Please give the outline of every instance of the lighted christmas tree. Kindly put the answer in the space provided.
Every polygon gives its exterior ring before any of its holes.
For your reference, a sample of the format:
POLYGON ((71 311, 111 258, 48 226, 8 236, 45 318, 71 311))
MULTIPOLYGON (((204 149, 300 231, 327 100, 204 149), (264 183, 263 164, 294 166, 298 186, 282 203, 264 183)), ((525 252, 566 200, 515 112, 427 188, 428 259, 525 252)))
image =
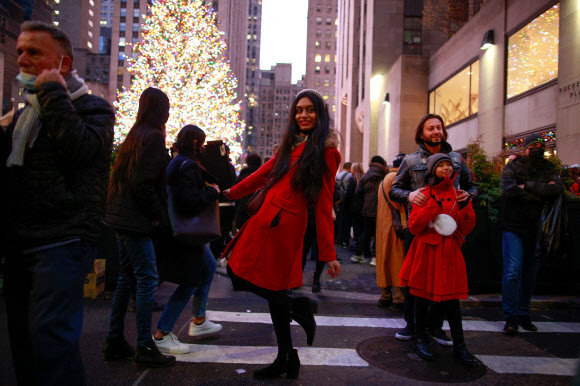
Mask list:
POLYGON ((203 0, 156 0, 150 8, 141 27, 143 40, 141 44, 135 44, 133 48, 133 58, 127 58, 128 70, 134 77, 130 89, 118 90, 118 100, 115 104, 117 115, 115 130, 115 139, 117 143, 122 142, 135 121, 139 98, 144 89, 151 86, 159 88, 168 95, 171 105, 170 118, 166 125, 167 137, 167 144, 171 145, 180 129, 187 124, 195 124, 204 130, 209 141, 221 139, 229 145, 234 161, 241 153, 241 143, 244 124, 240 117, 240 101, 236 102, 236 94, 237 81, 224 54, 226 45, 216 25, 216 16, 212 9, 203 4, 203 0))

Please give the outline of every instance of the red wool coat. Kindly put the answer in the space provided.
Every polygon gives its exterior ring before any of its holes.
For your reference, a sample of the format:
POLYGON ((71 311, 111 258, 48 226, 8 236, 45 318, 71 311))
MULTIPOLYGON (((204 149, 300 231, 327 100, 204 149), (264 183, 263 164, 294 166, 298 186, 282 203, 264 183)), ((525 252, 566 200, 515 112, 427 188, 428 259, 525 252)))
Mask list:
POLYGON ((458 203, 453 207, 456 197, 456 193, 449 178, 437 185, 425 188, 423 194, 430 198, 427 205, 423 207, 414 206, 411 212, 409 220, 409 231, 416 236, 406 256, 400 273, 401 285, 410 287, 410 291, 413 295, 439 302, 452 299, 467 299, 468 289, 465 263, 460 249, 465 237, 475 226, 475 214, 470 201, 461 211, 458 203), (442 236, 427 225, 440 213, 449 214, 457 223, 457 228, 451 236, 442 236))
MULTIPOLYGON (((223 253, 221 257, 229 257, 228 265, 236 275, 260 287, 276 291, 289 289, 302 286, 302 258, 303 240, 307 225, 307 203, 302 194, 291 187, 290 182, 296 171, 296 164, 285 176, 270 188, 259 211, 247 221, 223 253), (272 222, 279 213, 279 223, 272 222)), ((320 261, 336 260, 336 252, 334 248, 334 227, 332 215, 333 196, 335 177, 341 158, 335 144, 329 147, 329 139, 325 153, 325 158, 329 171, 324 174, 323 185, 316 203, 316 227, 320 261)), ((265 184, 274 165, 275 157, 252 174, 230 189, 231 199, 238 199, 254 192, 265 184)), ((304 142, 291 152, 290 166, 300 157, 305 146, 304 142)))

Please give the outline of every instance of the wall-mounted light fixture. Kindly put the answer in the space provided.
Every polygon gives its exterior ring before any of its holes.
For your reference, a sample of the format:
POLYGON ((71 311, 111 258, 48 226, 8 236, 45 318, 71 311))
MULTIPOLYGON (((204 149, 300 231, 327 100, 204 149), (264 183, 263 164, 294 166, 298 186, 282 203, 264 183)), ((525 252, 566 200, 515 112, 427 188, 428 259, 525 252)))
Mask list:
POLYGON ((386 103, 390 102, 390 97, 389 93, 386 93, 384 101, 384 103, 386 103))
POLYGON ((488 49, 490 47, 495 44, 494 34, 494 30, 488 30, 484 35, 482 42, 481 49, 484 50, 488 49))

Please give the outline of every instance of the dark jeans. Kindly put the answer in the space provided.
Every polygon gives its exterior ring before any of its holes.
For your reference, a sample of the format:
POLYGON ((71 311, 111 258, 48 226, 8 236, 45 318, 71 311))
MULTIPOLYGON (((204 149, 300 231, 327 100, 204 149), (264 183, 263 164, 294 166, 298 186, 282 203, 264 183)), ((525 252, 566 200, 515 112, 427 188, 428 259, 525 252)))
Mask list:
MULTIPOLYGON (((415 303, 416 297, 410 293, 409 288, 410 287, 406 287, 404 291, 405 298, 404 303, 404 318, 406 322, 408 327, 414 329, 415 327, 415 303)), ((428 321, 429 325, 428 327, 432 330, 437 330, 442 328, 444 318, 439 314, 435 313, 429 315, 428 321)), ((405 242, 405 255, 407 254, 410 247, 414 239, 414 237, 407 228, 406 230, 404 244, 405 242)))
POLYGON ((363 252, 366 257, 372 257, 371 244, 371 239, 376 236, 376 217, 372 217, 364 216, 363 221, 364 226, 363 228, 363 232, 358 242, 356 255, 363 255, 363 252))
POLYGON ((350 237, 352 225, 352 216, 348 213, 346 209, 342 209, 341 220, 339 224, 339 232, 338 243, 348 245, 350 242, 350 237))
POLYGON ((17 382, 22 385, 34 384, 51 385, 85 384, 84 372, 79 349, 79 340, 83 323, 83 301, 82 297, 84 280, 91 268, 97 253, 97 248, 93 245, 79 241, 27 254, 15 254, 7 257, 5 269, 5 282, 4 286, 9 336, 17 382))
POLYGON ((132 276, 137 281, 136 304, 137 344, 145 344, 152 341, 151 324, 154 294, 158 284, 158 276, 153 242, 149 236, 137 233, 117 231, 120 263, 120 269, 118 281, 113 301, 109 332, 109 337, 118 337, 124 335, 124 325, 127 308, 132 291, 131 284, 132 276))
POLYGON ((502 241, 503 261, 502 300, 504 314, 506 318, 509 316, 519 316, 528 315, 530 306, 531 299, 535 285, 539 265, 537 260, 534 256, 533 249, 534 243, 529 240, 525 240, 516 234, 511 232, 504 232, 502 241))
POLYGON ((364 224, 362 215, 356 215, 351 217, 353 232, 353 238, 356 244, 358 245, 363 231, 364 224))
POLYGON ((442 320, 447 316, 452 336, 454 346, 458 347, 464 344, 464 337, 462 324, 460 303, 458 299, 449 300, 440 302, 433 302, 427 299, 419 297, 415 297, 415 311, 417 336, 422 337, 426 337, 428 326, 428 318, 435 315, 442 320))

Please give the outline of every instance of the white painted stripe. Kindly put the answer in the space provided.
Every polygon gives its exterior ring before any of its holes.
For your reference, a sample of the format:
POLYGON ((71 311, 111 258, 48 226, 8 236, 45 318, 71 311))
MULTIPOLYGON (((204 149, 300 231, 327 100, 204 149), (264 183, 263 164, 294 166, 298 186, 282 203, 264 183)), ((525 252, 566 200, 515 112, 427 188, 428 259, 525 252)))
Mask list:
MULTIPOLYGON (((383 328, 403 328, 406 324, 404 320, 399 318, 353 317, 321 316, 316 315, 315 318, 318 326, 335 326, 358 327, 383 328)), ((260 323, 271 324, 271 319, 269 313, 236 312, 216 311, 208 311, 208 318, 214 321, 248 323, 260 323)), ((538 332, 561 333, 580 333, 580 323, 562 322, 533 322, 538 328, 538 332)), ((473 331, 502 332, 505 322, 503 321, 487 321, 463 320, 463 330, 473 331)), ((449 331, 449 324, 445 322, 443 328, 449 331)), ((520 332, 525 333, 528 331, 520 329, 520 332)))
MULTIPOLYGON (((190 344, 191 352, 187 354, 175 355, 177 360, 181 362, 209 363, 229 363, 252 364, 270 364, 276 358, 277 352, 277 347, 263 346, 230 346, 208 345, 190 344)), ((353 366, 366 367, 370 365, 360 357, 354 349, 327 348, 311 347, 302 347, 297 349, 299 353, 301 365, 340 366, 353 366)))
POLYGON ((483 355, 476 355, 486 366, 497 373, 539 374, 548 375, 574 376, 578 365, 578 359, 570 359, 539 357, 517 357, 505 356, 483 355))

